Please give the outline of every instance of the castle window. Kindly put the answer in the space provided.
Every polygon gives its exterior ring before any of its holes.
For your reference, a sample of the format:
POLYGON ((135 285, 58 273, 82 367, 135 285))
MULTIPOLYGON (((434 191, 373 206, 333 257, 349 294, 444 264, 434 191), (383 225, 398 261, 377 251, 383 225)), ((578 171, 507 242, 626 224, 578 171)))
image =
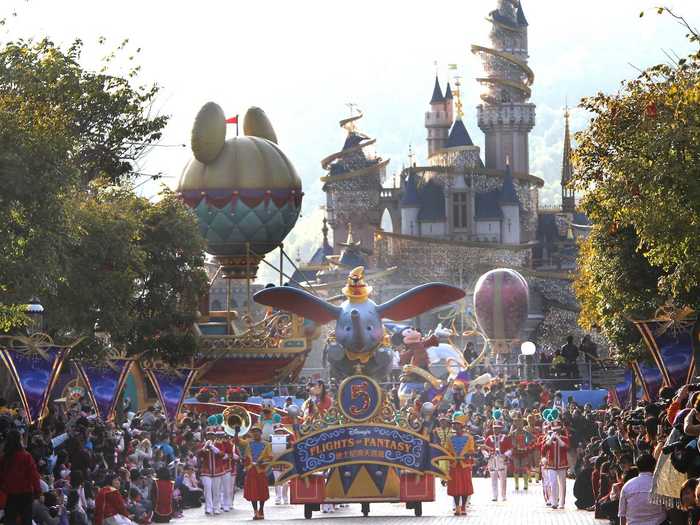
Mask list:
POLYGON ((511 230, 511 226, 512 222, 511 219, 508 219, 507 222, 507 230, 510 234, 511 230))
POLYGON ((452 195, 453 205, 453 227, 457 229, 464 229, 468 227, 467 214, 467 208, 468 196, 466 192, 457 192, 452 195))

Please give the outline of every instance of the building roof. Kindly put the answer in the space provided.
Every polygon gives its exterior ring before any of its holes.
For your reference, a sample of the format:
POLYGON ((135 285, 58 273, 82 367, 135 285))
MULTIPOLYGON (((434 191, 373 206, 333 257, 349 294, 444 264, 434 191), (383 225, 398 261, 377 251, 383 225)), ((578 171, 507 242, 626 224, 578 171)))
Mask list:
POLYGON ((418 190, 416 182, 417 177, 414 172, 410 172, 408 176, 405 180, 404 187, 400 203, 400 207, 419 207, 419 201, 418 190))
POLYGON ((307 282, 312 282, 316 281, 316 270, 303 270, 297 269, 291 276, 290 286, 298 288, 303 288, 307 282))
POLYGON ((430 104, 432 104, 442 102, 445 100, 441 89, 437 75, 436 75, 434 88, 431 100, 430 99, 430 104))
POLYGON ((571 145, 569 121, 569 112, 567 107, 565 114, 565 132, 563 148, 562 170, 561 175, 561 183, 563 187, 573 178, 573 170, 571 160, 571 145))
POLYGON ((358 266, 368 266, 367 260, 359 249, 352 248, 347 248, 342 252, 338 262, 345 267, 354 268, 358 266))
POLYGON ((363 134, 356 131, 350 131, 347 136, 343 146, 343 150, 346 150, 356 146, 369 137, 363 134))
POLYGON ((503 184, 500 193, 500 205, 506 205, 511 204, 520 205, 519 200, 514 185, 510 163, 507 163, 505 175, 503 179, 503 184))
POLYGON ((527 26, 529 25, 525 16, 522 6, 522 2, 518 2, 517 13, 517 21, 519 25, 523 26, 527 26))
POLYGON ((446 144, 446 148, 465 146, 473 146, 473 143, 465 126, 461 118, 458 118, 454 123, 451 130, 446 144))
POLYGON ((500 190, 496 189, 485 193, 479 193, 475 194, 475 220, 499 220, 503 218, 503 215, 499 200, 500 194, 500 190))
POLYGON ((420 208, 418 215, 418 221, 437 222, 446 220, 445 199, 443 188, 435 182, 428 181, 418 189, 418 193, 420 208))
POLYGON ((453 99, 453 96, 449 82, 448 81, 444 97, 445 100, 449 100, 453 99))

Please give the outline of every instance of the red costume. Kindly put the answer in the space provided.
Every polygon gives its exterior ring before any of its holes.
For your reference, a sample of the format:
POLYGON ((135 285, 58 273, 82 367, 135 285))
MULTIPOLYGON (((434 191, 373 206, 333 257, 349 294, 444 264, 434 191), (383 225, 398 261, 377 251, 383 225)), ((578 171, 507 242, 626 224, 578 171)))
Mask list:
POLYGON ((447 485, 447 493, 451 496, 470 496, 474 493, 472 479, 472 469, 473 461, 471 457, 475 451, 474 440, 471 435, 464 433, 464 434, 450 436, 447 440, 447 449, 451 457, 449 461, 449 474, 450 478, 447 485))
POLYGON ((104 486, 98 492, 95 501, 95 508, 94 525, 102 525, 105 519, 119 514, 126 517, 129 515, 122 497, 118 490, 111 486, 104 486))
POLYGON ((267 501, 269 494, 266 463, 272 460, 272 454, 270 444, 263 441, 252 440, 239 440, 245 447, 244 465, 245 469, 244 498, 249 501, 267 501))
POLYGON ((554 470, 566 470, 569 468, 567 455, 569 444, 569 439, 565 432, 559 435, 559 437, 563 443, 559 443, 557 439, 548 440, 545 435, 541 445, 541 453, 546 459, 546 468, 554 470))
POLYGON ((174 485, 172 481, 158 479, 153 483, 154 517, 154 522, 159 523, 166 523, 170 521, 173 513, 173 489, 174 485))
POLYGON ((2 471, 0 474, 0 489, 4 493, 9 495, 20 494, 30 494, 39 495, 41 492, 39 480, 40 480, 36 464, 31 454, 25 450, 17 450, 11 458, 2 458, 2 471))
POLYGON ((197 454, 201 468, 200 476, 211 477, 218 477, 223 475, 226 470, 226 460, 224 458, 224 453, 220 448, 222 444, 217 442, 215 446, 219 451, 218 453, 213 450, 204 443, 197 452, 197 454))
POLYGON ((437 346, 439 343, 439 339, 436 335, 418 340, 414 340, 409 333, 404 340, 404 345, 406 349, 401 353, 400 360, 401 365, 407 364, 427 370, 430 364, 427 349, 433 346, 437 346))

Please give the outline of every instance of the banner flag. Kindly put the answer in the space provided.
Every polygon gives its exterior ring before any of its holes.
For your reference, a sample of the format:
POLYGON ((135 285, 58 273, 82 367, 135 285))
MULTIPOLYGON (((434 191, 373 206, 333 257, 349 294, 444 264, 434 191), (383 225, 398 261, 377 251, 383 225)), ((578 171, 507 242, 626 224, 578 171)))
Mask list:
POLYGON ((623 409, 628 407, 632 398, 631 393, 634 386, 634 380, 633 371, 629 368, 625 371, 624 380, 622 383, 618 383, 614 388, 609 389, 609 391, 612 396, 612 401, 618 406, 623 409))
POLYGON ((675 330, 668 326, 668 321, 662 320, 652 320, 648 321, 637 321, 635 324, 662 375, 664 385, 674 388, 678 388, 687 382, 688 378, 692 375, 693 366, 692 333, 689 327, 681 330, 675 330))
POLYGON ((82 380, 86 387, 87 394, 95 408, 98 416, 107 421, 113 419, 119 397, 124 387, 132 363, 132 359, 122 358, 116 358, 104 364, 80 363, 75 363, 82 380))
POLYGON ((38 422, 45 416, 50 396, 65 359, 71 347, 48 346, 34 352, 4 348, 0 349, 0 357, 7 368, 19 394, 20 400, 30 424, 38 422))
POLYGON ((412 431, 382 424, 358 424, 354 425, 330 427, 302 437, 271 463, 287 468, 280 478, 278 482, 336 467, 344 467, 357 464, 370 464, 397 468, 421 474, 431 474, 444 478, 447 474, 443 472, 438 464, 439 460, 448 458, 447 452, 438 445, 430 442, 429 437, 412 431))
POLYGON ((175 371, 166 369, 145 368, 144 372, 151 382, 158 396, 160 403, 163 408, 164 412, 170 420, 175 420, 196 373, 196 370, 190 369, 184 369, 175 371))
POLYGON ((659 389, 664 385, 663 373, 655 366, 641 362, 635 361, 632 362, 632 366, 641 384, 645 398, 651 402, 656 402, 658 398, 659 389))

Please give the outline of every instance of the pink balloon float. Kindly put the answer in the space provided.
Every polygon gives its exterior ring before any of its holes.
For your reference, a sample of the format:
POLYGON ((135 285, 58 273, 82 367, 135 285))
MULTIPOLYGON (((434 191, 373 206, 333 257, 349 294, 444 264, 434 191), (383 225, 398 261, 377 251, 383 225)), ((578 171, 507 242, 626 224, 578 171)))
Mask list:
POLYGON ((478 279, 474 291, 474 311, 478 325, 495 353, 510 352, 512 345, 519 340, 522 329, 527 319, 529 302, 528 284, 521 274, 514 270, 505 268, 491 270, 484 274, 478 279))

